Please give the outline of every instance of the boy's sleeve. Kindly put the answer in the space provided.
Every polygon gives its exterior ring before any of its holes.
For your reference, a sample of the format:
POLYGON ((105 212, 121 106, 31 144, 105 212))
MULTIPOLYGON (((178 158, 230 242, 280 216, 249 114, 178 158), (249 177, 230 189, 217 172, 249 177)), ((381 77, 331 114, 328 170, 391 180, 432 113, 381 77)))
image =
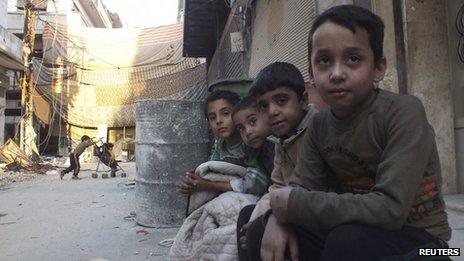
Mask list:
POLYGON ((380 159, 376 175, 376 183, 369 193, 363 194, 356 194, 348 193, 340 194, 318 191, 324 177, 322 168, 323 164, 318 152, 315 140, 310 135, 305 138, 301 156, 294 173, 294 183, 301 186, 293 189, 288 200, 288 222, 302 225, 311 229, 330 229, 341 224, 355 222, 390 229, 398 229, 403 226, 406 221, 426 168, 432 154, 436 149, 433 130, 427 122, 424 109, 420 101, 416 98, 409 98, 399 106, 392 106, 387 116, 377 116, 386 118, 387 142, 380 159))
POLYGON ((247 167, 247 171, 243 178, 239 179, 231 180, 230 184, 233 190, 237 192, 248 193, 257 195, 261 195, 265 193, 269 185, 270 180, 269 175, 265 170, 263 163, 259 158, 259 151, 250 148, 243 144, 243 149, 248 158, 246 163, 247 167))
POLYGON ((269 183, 269 178, 264 171, 259 168, 247 167, 247 171, 244 177, 240 179, 235 179, 230 181, 230 184, 233 190, 234 191, 244 193, 248 193, 257 195, 261 195, 265 193, 268 187, 269 183))
POLYGON ((282 154, 280 150, 279 149, 280 146, 276 144, 275 146, 274 161, 274 166, 273 170, 271 174, 271 181, 272 183, 268 190, 269 191, 271 191, 275 189, 280 188, 286 185, 284 181, 281 167, 283 162, 282 161, 282 154))
POLYGON ((307 130, 304 134, 302 144, 299 148, 298 152, 300 156, 290 179, 289 185, 294 186, 302 187, 308 190, 319 191, 327 191, 327 176, 328 170, 321 156, 320 155, 316 140, 318 139, 317 132, 315 128, 319 128, 319 126, 314 126, 319 116, 314 116, 310 122, 307 130))

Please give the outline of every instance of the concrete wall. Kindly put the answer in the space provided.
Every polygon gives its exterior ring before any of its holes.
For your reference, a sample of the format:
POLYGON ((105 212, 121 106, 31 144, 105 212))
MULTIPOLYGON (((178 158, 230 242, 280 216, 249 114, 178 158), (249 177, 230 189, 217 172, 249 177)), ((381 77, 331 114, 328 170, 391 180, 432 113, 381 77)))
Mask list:
POLYGON ((7 12, 7 4, 8 4, 7 0, 0 0, 0 27, 6 28, 7 26, 7 22, 6 18, 7 12))
POLYGON ((11 33, 7 31, 5 27, 0 27, 0 51, 1 51, 5 53, 19 62, 22 61, 22 43, 21 39, 20 39, 11 33))
POLYGON ((403 6, 406 47, 406 63, 408 82, 408 93, 416 96, 421 99, 425 107, 428 119, 436 131, 436 139, 442 167, 443 185, 443 192, 452 194, 457 192, 456 180, 455 149, 453 115, 453 104, 450 86, 450 76, 449 53, 447 27, 448 23, 446 11, 446 1, 437 0, 429 1, 405 0, 403 6))
POLYGON ((395 32, 394 21, 393 6, 392 1, 378 0, 372 0, 372 8, 375 13, 382 18, 385 25, 384 48, 384 55, 387 61, 387 69, 386 74, 383 81, 380 83, 380 87, 387 90, 398 93, 399 91, 398 85, 397 62, 397 55, 395 39, 395 32))
POLYGON ((464 193, 464 101, 464 61, 459 60, 458 47, 459 41, 464 41, 464 35, 460 34, 456 28, 456 23, 458 12, 461 8, 464 8, 464 1, 460 0, 448 0, 447 3, 448 4, 447 8, 449 44, 449 53, 451 77, 451 83, 450 83, 454 105, 454 113, 456 152, 456 158, 457 184, 459 193, 464 193))
POLYGON ((5 72, 0 66, 0 144, 3 144, 4 140, 5 120, 5 113, 6 103, 5 92, 9 82, 9 79, 5 73, 5 72))

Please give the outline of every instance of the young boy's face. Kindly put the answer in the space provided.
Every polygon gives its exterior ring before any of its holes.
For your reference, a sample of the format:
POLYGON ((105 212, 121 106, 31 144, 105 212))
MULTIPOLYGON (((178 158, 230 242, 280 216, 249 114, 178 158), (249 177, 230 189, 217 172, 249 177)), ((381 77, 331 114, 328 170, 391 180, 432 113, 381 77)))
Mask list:
POLYGON ((303 116, 303 112, 307 106, 307 100, 303 98, 299 100, 295 91, 291 87, 281 86, 283 87, 278 87, 271 91, 269 91, 257 97, 258 106, 263 114, 267 116, 273 134, 279 137, 289 137, 294 133, 303 116))
POLYGON ((254 148, 258 148, 262 147, 265 141, 267 136, 271 135, 270 127, 268 123, 267 118, 262 116, 262 114, 258 112, 256 108, 245 108, 247 109, 240 110, 234 114, 233 119, 234 124, 240 135, 244 143, 250 147, 254 148))
POLYGON ((220 99, 208 103, 207 108, 207 116, 210 127, 215 137, 218 138, 226 139, 233 135, 235 130, 233 122, 231 116, 232 104, 224 99, 220 99))
POLYGON ((386 63, 384 58, 376 67, 374 64, 374 56, 373 51, 369 43, 369 36, 366 30, 356 26, 356 34, 344 27, 331 22, 326 22, 319 27, 314 33, 312 40, 312 47, 310 75, 313 77, 315 85, 324 101, 330 106, 333 113, 339 118, 344 118, 352 114, 373 92, 373 85, 374 81, 380 81, 384 76, 386 68, 386 63))

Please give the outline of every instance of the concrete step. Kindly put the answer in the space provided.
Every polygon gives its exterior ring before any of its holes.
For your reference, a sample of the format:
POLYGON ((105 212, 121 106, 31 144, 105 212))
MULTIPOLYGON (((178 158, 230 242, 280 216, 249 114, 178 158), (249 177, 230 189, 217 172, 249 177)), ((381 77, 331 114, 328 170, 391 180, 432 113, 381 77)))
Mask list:
POLYGON ((446 195, 444 196, 444 200, 446 205, 446 209, 452 210, 464 213, 464 194, 455 194, 453 195, 446 195))

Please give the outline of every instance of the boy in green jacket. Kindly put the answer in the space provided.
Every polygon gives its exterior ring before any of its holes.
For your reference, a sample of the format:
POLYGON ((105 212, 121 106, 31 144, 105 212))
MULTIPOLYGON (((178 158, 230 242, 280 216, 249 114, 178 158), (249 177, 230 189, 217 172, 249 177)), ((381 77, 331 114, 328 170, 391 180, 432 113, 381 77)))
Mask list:
POLYGON ((299 160, 290 181, 291 186, 271 191, 271 210, 268 215, 253 223, 248 232, 247 243, 249 257, 253 260, 283 260, 285 256, 295 259, 306 260, 377 260, 384 259, 407 260, 419 257, 419 248, 446 248, 451 235, 441 191, 441 173, 434 132, 427 120, 423 105, 416 97, 391 93, 377 88, 377 84, 384 76, 387 62, 383 56, 383 37, 384 25, 378 16, 365 9, 351 5, 343 5, 328 9, 315 20, 309 36, 310 76, 329 109, 317 114, 311 122, 301 147, 299 160))

